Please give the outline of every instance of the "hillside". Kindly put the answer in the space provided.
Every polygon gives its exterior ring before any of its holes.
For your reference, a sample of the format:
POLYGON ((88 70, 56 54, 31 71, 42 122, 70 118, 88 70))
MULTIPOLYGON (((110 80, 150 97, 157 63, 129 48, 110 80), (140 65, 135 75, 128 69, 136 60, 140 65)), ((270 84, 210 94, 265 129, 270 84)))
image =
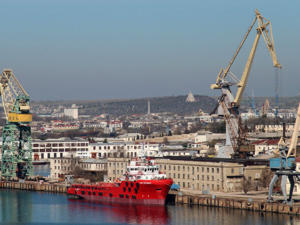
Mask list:
POLYGON ((82 101, 69 101, 47 102, 33 102, 33 105, 44 105, 53 108, 57 108, 59 104, 65 107, 69 107, 75 103, 80 106, 79 113, 82 115, 97 115, 105 113, 118 116, 119 115, 139 114, 143 114, 147 113, 148 101, 149 100, 151 104, 151 113, 167 112, 171 112, 176 113, 180 115, 188 115, 197 112, 201 109, 205 112, 211 112, 216 105, 217 104, 215 99, 207 96, 195 95, 196 102, 190 103, 185 102, 187 96, 156 97, 150 98, 116 100, 82 101))

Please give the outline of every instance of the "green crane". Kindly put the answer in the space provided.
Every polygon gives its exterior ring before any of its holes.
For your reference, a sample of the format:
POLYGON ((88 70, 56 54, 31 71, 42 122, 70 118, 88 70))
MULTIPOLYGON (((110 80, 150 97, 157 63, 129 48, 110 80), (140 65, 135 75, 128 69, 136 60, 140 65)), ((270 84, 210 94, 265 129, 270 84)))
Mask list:
POLYGON ((2 153, 1 174, 5 179, 18 178, 24 179, 32 175, 33 170, 32 163, 32 156, 31 129, 30 125, 32 120, 32 116, 30 112, 30 108, 29 104, 30 100, 29 96, 25 90, 16 78, 11 69, 4 69, 0 77, 0 92, 6 120, 5 126, 3 127, 2 134, 2 153))

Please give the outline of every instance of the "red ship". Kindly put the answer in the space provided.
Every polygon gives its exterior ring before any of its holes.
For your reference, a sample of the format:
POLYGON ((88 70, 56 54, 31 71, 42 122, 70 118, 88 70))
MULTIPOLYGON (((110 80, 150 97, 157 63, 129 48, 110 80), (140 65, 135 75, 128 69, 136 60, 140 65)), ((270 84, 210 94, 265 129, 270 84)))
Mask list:
POLYGON ((115 182, 101 182, 94 185, 74 184, 68 188, 68 194, 73 197, 83 198, 88 200, 100 202, 108 202, 155 205, 165 205, 167 195, 174 180, 166 178, 166 174, 159 173, 159 168, 152 160, 140 159, 131 161, 127 168, 126 174, 119 180, 115 182))

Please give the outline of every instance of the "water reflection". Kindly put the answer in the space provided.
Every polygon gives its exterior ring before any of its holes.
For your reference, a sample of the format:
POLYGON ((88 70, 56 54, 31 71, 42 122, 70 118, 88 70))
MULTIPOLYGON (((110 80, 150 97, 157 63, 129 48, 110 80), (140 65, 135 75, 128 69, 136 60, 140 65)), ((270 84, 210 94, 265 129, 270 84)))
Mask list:
POLYGON ((109 203, 103 204, 88 202, 90 201, 81 200, 69 199, 69 207, 70 211, 74 212, 76 211, 80 213, 85 213, 85 211, 89 211, 89 213, 93 212, 97 213, 101 212, 103 215, 105 221, 109 223, 134 224, 159 224, 164 225, 169 223, 168 211, 166 206, 158 206, 136 205, 132 205, 109 203))
POLYGON ((168 208, 171 220, 171 224, 191 224, 189 225, 197 224, 220 225, 258 225, 289 225, 300 224, 300 216, 292 216, 280 214, 264 213, 253 212, 244 210, 236 210, 224 208, 214 208, 199 206, 192 206, 194 207, 186 206, 168 206, 168 208))
POLYGON ((1 196, 0 201, 1 213, 0 217, 2 222, 19 223, 28 222, 32 220, 32 198, 30 193, 23 194, 23 192, 16 191, 16 192, 8 190, 1 190, 1 196))

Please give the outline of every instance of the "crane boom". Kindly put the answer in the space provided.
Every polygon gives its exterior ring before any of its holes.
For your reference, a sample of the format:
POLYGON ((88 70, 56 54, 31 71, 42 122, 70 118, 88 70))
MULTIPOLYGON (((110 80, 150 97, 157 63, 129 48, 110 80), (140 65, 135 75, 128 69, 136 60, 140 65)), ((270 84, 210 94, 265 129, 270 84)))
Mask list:
POLYGON ((286 157, 289 158, 287 157, 293 156, 291 157, 296 157, 296 148, 298 140, 298 134, 300 127, 300 102, 298 108, 297 112, 296 121, 294 127, 294 129, 290 143, 288 152, 286 157))
POLYGON ((246 87, 253 61, 260 37, 262 36, 266 44, 267 48, 270 53, 273 62, 273 66, 277 68, 281 68, 281 66, 278 62, 274 46, 274 42, 273 37, 270 21, 261 16, 257 9, 255 12, 255 17, 243 38, 240 44, 225 70, 221 69, 217 76, 216 83, 211 85, 211 89, 221 89, 222 95, 218 100, 218 105, 217 109, 220 116, 223 116, 226 122, 226 135, 227 133, 226 144, 227 146, 231 145, 233 152, 240 152, 242 146, 246 145, 242 143, 247 140, 246 139, 240 124, 239 110, 240 102, 242 98, 244 91, 246 87), (230 75, 230 70, 238 55, 241 49, 249 35, 255 24, 257 24, 256 31, 256 35, 244 69, 240 80, 233 76, 233 83, 226 79, 229 73, 230 75), (230 87, 234 85, 238 88, 235 96, 233 95, 230 87))
POLYGON ((244 90, 246 86, 249 75, 253 61, 254 56, 257 48, 257 45, 261 35, 263 35, 264 40, 269 51, 273 62, 273 66, 277 68, 281 68, 282 67, 278 62, 274 46, 274 43, 272 31, 270 28, 270 36, 267 27, 268 26, 270 27, 271 22, 263 18, 260 13, 256 9, 256 20, 258 24, 258 27, 256 28, 257 32, 253 45, 251 50, 244 70, 240 81, 238 84, 238 88, 236 96, 233 103, 239 107, 240 103, 244 90))

